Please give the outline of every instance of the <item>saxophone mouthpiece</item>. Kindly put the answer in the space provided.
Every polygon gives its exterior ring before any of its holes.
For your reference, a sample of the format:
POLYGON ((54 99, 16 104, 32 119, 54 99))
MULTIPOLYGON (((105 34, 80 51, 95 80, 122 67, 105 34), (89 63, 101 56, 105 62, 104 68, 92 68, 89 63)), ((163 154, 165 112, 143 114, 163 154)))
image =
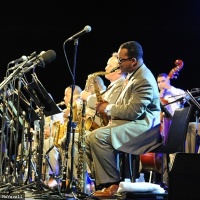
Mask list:
POLYGON ((120 69, 120 66, 118 66, 114 68, 109 72, 112 73, 116 71, 116 70, 120 69))

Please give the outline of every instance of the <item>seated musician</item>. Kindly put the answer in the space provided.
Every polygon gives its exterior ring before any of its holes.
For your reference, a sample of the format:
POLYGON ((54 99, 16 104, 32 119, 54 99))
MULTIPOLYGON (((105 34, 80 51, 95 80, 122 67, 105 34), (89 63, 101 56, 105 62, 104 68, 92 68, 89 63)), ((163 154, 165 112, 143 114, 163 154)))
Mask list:
POLYGON ((162 130, 163 136, 166 141, 167 137, 167 136, 171 122, 171 119, 173 115, 175 110, 178 108, 184 107, 184 104, 185 102, 183 98, 185 95, 185 91, 179 88, 177 88, 171 85, 170 80, 168 77, 169 76, 165 73, 162 73, 157 76, 157 82, 160 94, 161 108, 163 112, 161 114, 162 130))
MULTIPOLYGON (((171 85, 170 80, 170 79, 166 73, 160 73, 157 77, 157 82, 159 90, 161 107, 161 132, 164 142, 165 143, 166 143, 170 126, 171 124, 172 117, 176 109, 184 107, 185 99, 184 101, 185 91, 179 88, 177 88, 171 85)), ((167 183, 168 181, 168 177, 167 173, 164 173, 163 180, 163 182, 167 183)), ((170 154, 170 163, 172 164, 175 157, 175 154, 170 154)), ((164 158, 164 166, 166 161, 164 158)))
POLYGON ((119 47, 118 54, 118 62, 120 69, 123 73, 128 73, 127 78, 127 83, 120 93, 115 103, 111 104, 105 101, 96 103, 96 111, 101 114, 107 113, 111 118, 111 123, 107 126, 99 128, 87 134, 85 141, 86 147, 87 163, 93 163, 96 185, 98 190, 93 194, 96 197, 110 197, 118 190, 120 179, 120 172, 117 165, 116 158, 116 151, 121 151, 138 155, 150 151, 160 145, 160 135, 159 131, 160 117, 160 105, 159 94, 155 78, 150 70, 145 66, 143 59, 143 51, 141 45, 135 41, 129 41, 124 43, 119 47), (150 129, 156 130, 152 133, 149 133, 150 129))

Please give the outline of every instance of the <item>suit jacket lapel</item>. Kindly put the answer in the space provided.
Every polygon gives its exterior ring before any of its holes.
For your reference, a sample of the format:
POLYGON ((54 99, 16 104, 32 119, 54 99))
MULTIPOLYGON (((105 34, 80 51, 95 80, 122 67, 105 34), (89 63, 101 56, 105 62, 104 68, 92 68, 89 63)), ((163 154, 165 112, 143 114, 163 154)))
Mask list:
POLYGON ((121 93, 121 94, 118 99, 117 102, 117 104, 121 104, 123 101, 124 95, 125 97, 126 92, 131 84, 132 84, 134 80, 138 75, 140 72, 140 70, 142 70, 146 67, 144 63, 135 73, 128 82, 128 83, 121 93))

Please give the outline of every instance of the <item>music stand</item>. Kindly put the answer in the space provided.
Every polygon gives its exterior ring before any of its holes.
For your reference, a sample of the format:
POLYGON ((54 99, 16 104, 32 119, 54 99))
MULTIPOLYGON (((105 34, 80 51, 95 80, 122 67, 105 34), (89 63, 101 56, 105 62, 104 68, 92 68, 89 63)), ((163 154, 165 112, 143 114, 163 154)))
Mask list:
POLYGON ((33 79, 34 77, 34 81, 24 86, 25 91, 26 90, 33 100, 33 101, 39 108, 44 107, 43 111, 45 116, 49 116, 57 114, 61 112, 61 110, 56 104, 51 96, 46 90, 42 84, 34 74, 33 79))
MULTIPOLYGON (((41 189, 44 189, 40 186, 44 186, 46 188, 51 190, 52 192, 52 189, 50 188, 42 182, 42 164, 43 156, 44 128, 44 115, 47 116, 53 115, 61 112, 60 108, 58 107, 50 95, 46 90, 42 84, 34 74, 33 77, 33 81, 30 83, 26 85, 24 85, 24 88, 38 107, 39 107, 40 111, 40 126, 41 126, 40 130, 41 130, 39 142, 39 146, 38 165, 38 176, 36 182, 37 190, 36 188, 36 193, 41 193, 41 189)), ((32 185, 33 183, 29 184, 32 185)))
MULTIPOLYGON (((39 120, 39 116, 37 115, 35 111, 31 106, 27 99, 26 98, 23 94, 21 91, 20 95, 21 93, 20 98, 20 109, 19 111, 21 116, 25 110, 25 118, 27 122, 31 123, 35 121, 35 120, 39 120)), ((16 92, 15 90, 13 95, 14 95, 13 101, 15 106, 17 105, 18 94, 17 90, 16 92)))

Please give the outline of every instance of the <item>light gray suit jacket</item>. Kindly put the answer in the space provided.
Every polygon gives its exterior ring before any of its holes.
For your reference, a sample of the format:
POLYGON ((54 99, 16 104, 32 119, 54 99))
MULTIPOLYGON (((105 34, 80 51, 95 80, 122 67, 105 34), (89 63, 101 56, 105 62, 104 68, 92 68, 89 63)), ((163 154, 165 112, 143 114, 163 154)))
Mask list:
POLYGON ((150 151, 155 148, 161 144, 160 127, 160 101, 158 87, 155 78, 150 70, 149 70, 144 63, 135 73, 121 93, 116 103, 112 106, 111 111, 112 124, 111 127, 111 138, 113 147, 118 150, 138 155, 150 151))

